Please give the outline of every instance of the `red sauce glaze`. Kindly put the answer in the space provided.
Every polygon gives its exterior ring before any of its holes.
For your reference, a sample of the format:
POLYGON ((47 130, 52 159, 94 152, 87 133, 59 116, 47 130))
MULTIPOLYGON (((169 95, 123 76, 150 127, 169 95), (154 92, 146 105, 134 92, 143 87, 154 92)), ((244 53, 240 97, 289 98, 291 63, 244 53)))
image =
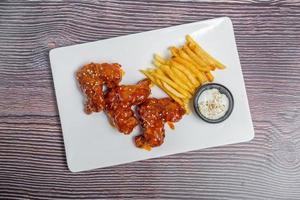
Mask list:
POLYGON ((135 137, 135 143, 137 147, 148 149, 152 149, 150 148, 160 146, 164 142, 165 132, 164 127, 164 123, 169 122, 176 122, 180 120, 185 113, 185 110, 176 102, 170 98, 164 98, 160 99, 152 98, 148 98, 145 102, 138 106, 138 112, 142 126, 144 130, 143 134, 135 137))
POLYGON ((113 88, 119 84, 122 78, 122 74, 121 65, 116 63, 110 64, 106 63, 100 64, 95 63, 91 63, 84 66, 77 72, 76 76, 81 89, 86 96, 87 99, 85 105, 85 111, 88 115, 93 112, 99 112, 103 110, 105 106, 103 87, 104 83, 108 88, 113 88))
POLYGON ((105 96, 105 103, 106 105, 105 110, 109 117, 113 125, 116 126, 119 131, 125 134, 130 134, 134 128, 138 125, 138 120, 135 116, 133 111, 131 107, 135 105, 138 105, 144 102, 150 94, 151 90, 150 89, 151 82, 149 79, 145 79, 134 85, 122 85, 109 89, 108 93, 105 96))

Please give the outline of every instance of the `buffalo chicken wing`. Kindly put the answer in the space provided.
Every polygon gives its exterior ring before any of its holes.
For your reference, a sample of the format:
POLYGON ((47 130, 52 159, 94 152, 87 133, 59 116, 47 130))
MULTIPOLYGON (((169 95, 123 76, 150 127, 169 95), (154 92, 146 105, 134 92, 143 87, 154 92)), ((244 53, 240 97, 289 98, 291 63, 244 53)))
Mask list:
POLYGON ((164 142, 165 132, 164 127, 164 123, 169 122, 176 122, 180 120, 185 113, 185 111, 178 103, 173 100, 169 98, 155 99, 157 98, 148 98, 145 102, 138 106, 138 113, 140 117, 141 124, 144 130, 143 134, 135 137, 135 143, 137 147, 144 148, 149 150, 153 147, 160 146, 164 142))
POLYGON ((88 115, 93 112, 99 112, 103 110, 105 106, 103 87, 104 83, 108 88, 112 88, 118 85, 121 80, 122 76, 122 71, 120 65, 115 63, 111 64, 106 63, 100 64, 95 63, 91 63, 86 65, 79 70, 76 75, 78 81, 81 89, 86 96, 87 99, 85 105, 85 111, 88 115))
POLYGON ((130 134, 134 128, 138 125, 138 120, 135 116, 133 111, 131 107, 135 105, 138 105, 144 102, 150 94, 150 86, 151 82, 148 78, 139 82, 135 85, 121 85, 110 89, 105 96, 105 110, 113 125, 121 132, 125 134, 130 134))

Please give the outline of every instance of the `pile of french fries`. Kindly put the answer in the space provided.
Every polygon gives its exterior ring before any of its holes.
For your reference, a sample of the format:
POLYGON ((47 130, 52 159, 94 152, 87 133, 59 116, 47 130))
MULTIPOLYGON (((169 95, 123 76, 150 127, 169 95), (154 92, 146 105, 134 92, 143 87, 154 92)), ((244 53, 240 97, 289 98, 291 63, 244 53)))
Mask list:
POLYGON ((191 36, 187 35, 185 44, 181 48, 177 48, 173 46, 169 48, 171 54, 171 58, 165 59, 155 53, 153 63, 157 67, 154 69, 141 70, 142 73, 149 78, 152 82, 158 86, 165 92, 173 99, 185 108, 186 112, 190 113, 189 105, 189 100, 192 98, 195 91, 198 87, 207 82, 211 82, 215 79, 211 72, 217 69, 223 69, 226 67, 214 58, 203 49, 191 36))

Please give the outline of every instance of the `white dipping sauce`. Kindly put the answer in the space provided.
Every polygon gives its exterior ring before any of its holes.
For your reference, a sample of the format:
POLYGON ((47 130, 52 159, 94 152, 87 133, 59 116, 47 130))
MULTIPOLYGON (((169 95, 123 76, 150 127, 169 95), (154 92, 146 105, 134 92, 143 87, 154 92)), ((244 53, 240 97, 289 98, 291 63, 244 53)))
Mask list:
POLYGON ((199 110, 203 116, 209 119, 215 120, 220 118, 224 116, 226 113, 229 107, 229 100, 227 96, 223 94, 220 93, 218 89, 214 88, 212 89, 208 89, 202 92, 199 97, 198 102, 199 110))

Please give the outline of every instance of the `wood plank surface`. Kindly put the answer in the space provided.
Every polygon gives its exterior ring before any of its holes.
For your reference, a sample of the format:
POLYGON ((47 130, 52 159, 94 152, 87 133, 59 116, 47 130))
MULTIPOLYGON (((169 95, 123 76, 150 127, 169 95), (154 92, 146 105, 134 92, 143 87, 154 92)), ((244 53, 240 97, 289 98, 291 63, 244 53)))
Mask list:
POLYGON ((0 199, 174 199, 281 199, 300 199, 300 1, 287 0, 241 1, 237 0, 227 1, 125 1, 71 1, 0 1, 0 194, 0 199), (255 138, 250 142, 207 149, 101 169, 78 173, 71 173, 67 168, 60 124, 49 63, 49 50, 53 48, 92 41, 213 18, 227 15, 233 22, 252 115, 256 134, 255 138))

